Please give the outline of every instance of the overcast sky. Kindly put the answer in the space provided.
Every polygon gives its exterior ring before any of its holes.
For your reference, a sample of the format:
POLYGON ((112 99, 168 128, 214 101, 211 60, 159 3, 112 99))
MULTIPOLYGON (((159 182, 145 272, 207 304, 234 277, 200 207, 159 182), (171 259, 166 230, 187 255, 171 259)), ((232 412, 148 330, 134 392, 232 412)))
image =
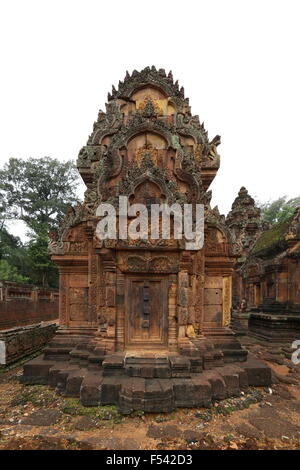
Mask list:
POLYGON ((223 214, 228 211, 240 187, 244 184, 252 195, 264 202, 286 194, 291 197, 299 196, 299 148, 298 144, 300 101, 299 47, 300 43, 300 1, 236 0, 125 0, 96 1, 90 0, 1 0, 0 13, 1 80, 0 93, 1 144, 0 149, 1 164, 11 156, 23 158, 49 156, 61 159, 76 159, 79 149, 86 143, 99 109, 103 107, 112 84, 117 85, 119 80, 124 78, 126 70, 141 69, 148 65, 171 70, 189 98, 193 114, 198 114, 212 139, 216 134, 221 134, 221 144, 218 148, 221 158, 221 167, 211 187, 213 194, 213 205, 217 204, 223 214))

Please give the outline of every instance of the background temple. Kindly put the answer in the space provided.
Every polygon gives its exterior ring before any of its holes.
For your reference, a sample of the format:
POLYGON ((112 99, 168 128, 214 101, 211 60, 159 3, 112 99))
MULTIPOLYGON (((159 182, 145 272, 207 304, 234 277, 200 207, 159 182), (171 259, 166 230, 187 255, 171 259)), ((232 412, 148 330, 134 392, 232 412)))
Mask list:
MULTIPOLYGON (((87 187, 83 204, 70 209, 59 232, 50 245, 53 260, 58 264, 60 272, 60 328, 43 355, 25 365, 23 381, 27 383, 48 383, 67 396, 79 396, 85 405, 117 403, 124 413, 136 409, 148 411, 169 411, 176 406, 206 406, 214 399, 237 394, 241 388, 250 385, 269 385, 271 370, 248 356, 228 326, 230 321, 232 275, 239 252, 238 244, 228 221, 210 206, 211 194, 208 189, 217 172, 220 162, 217 147, 220 142, 219 135, 210 141, 198 117, 192 115, 188 100, 170 73, 148 67, 140 72, 135 71, 109 93, 105 113, 100 111, 86 146, 81 149, 77 163, 78 169, 87 187), (118 195, 127 195, 131 203, 205 204, 205 242, 202 250, 192 251, 185 250, 185 240, 99 240, 94 233, 97 224, 96 209, 101 202, 109 202, 118 209, 118 195)), ((246 234, 257 229, 252 222, 242 228, 246 234)))
POLYGON ((276 342, 291 342, 299 338, 300 324, 300 208, 294 210, 292 214, 283 221, 268 227, 261 222, 259 211, 245 189, 241 188, 238 196, 233 203, 231 212, 227 216, 226 223, 232 232, 239 247, 239 256, 236 263, 233 278, 233 302, 232 325, 237 332, 276 342))

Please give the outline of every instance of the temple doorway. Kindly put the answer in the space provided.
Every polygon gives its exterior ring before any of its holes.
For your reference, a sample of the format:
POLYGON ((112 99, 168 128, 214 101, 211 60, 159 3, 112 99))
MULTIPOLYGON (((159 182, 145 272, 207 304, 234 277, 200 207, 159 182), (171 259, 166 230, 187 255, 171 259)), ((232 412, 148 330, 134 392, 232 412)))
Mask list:
POLYGON ((135 276, 129 276, 126 281, 125 318, 125 341, 126 349, 134 349, 145 348, 150 349, 163 348, 167 347, 168 334, 167 315, 167 307, 168 285, 166 277, 162 276, 161 277, 153 276, 137 275, 135 276))

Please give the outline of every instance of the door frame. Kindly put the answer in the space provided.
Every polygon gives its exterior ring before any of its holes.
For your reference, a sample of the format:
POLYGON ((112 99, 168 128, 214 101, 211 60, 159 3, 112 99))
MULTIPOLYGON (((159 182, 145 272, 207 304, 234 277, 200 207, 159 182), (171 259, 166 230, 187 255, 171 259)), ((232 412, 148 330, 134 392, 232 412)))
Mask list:
POLYGON ((161 348, 168 348, 168 275, 160 275, 142 273, 140 274, 126 274, 125 279, 125 306, 124 310, 125 316, 124 327, 124 343, 125 349, 131 348, 134 349, 139 349, 152 347, 152 349, 161 348), (130 327, 129 322, 129 309, 131 304, 130 301, 130 288, 132 281, 155 281, 161 281, 163 297, 159 303, 162 307, 163 317, 162 322, 162 341, 158 342, 152 341, 148 341, 134 342, 130 342, 129 331, 130 327))

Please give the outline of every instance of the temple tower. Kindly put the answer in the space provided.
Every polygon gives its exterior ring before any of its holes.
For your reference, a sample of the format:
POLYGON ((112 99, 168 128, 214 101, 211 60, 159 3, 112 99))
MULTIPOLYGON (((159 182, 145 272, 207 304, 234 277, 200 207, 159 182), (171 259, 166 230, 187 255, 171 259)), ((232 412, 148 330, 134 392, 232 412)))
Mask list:
MULTIPOLYGON (((254 200, 249 194, 245 187, 241 187, 238 194, 233 203, 231 209, 226 218, 226 225, 231 232, 236 246, 235 251, 238 254, 232 279, 232 307, 235 309, 240 309, 243 302, 243 309, 247 309, 247 299, 248 295, 245 291, 244 284, 242 280, 241 268, 250 252, 257 239, 261 234, 265 227, 264 227, 260 217, 260 210, 256 205, 254 200)), ((255 294, 258 298, 260 294, 257 286, 255 294)))
MULTIPOLYGON (((234 240, 223 216, 210 206, 211 193, 208 189, 219 168, 220 160, 217 150, 220 140, 219 135, 210 141, 206 131, 198 116, 193 116, 183 88, 173 81, 172 73, 166 74, 164 70, 147 67, 140 72, 126 73, 125 79, 109 94, 105 112, 100 111, 86 145, 79 152, 77 167, 87 187, 83 204, 70 209, 59 232, 50 243, 50 252, 60 271, 60 328, 56 337, 45 353, 43 365, 48 361, 51 378, 63 393, 72 394, 72 373, 68 384, 67 376, 59 382, 62 366, 52 365, 58 359, 83 370, 74 373, 80 386, 76 392, 86 404, 108 402, 105 390, 109 390, 110 399, 125 411, 136 407, 151 411, 167 411, 175 406, 190 406, 194 403, 207 403, 211 398, 193 395, 195 376, 213 367, 224 367, 225 362, 246 361, 247 353, 240 345, 229 328, 231 303, 231 279, 236 257, 234 240), (173 223, 170 238, 166 239, 161 236, 135 240, 123 238, 101 240, 97 234, 97 226, 100 219, 98 209, 100 204, 110 204, 115 210, 118 229, 123 223, 127 229, 130 219, 122 220, 119 196, 126 196, 131 204, 143 204, 148 208, 154 204, 176 204, 182 210, 186 204, 204 206, 205 226, 204 246, 200 249, 190 249, 186 239, 175 238, 173 223), (91 372, 95 381, 102 384, 91 398, 82 386, 91 372), (154 379, 163 381, 156 384, 158 392, 151 402, 149 388, 154 379), (143 390, 142 399, 135 401, 135 388, 138 384, 143 390), (187 396, 176 381, 184 377, 187 396), (113 383, 108 381, 113 375, 120 378, 113 383), (135 377, 137 382, 128 382, 128 377, 135 377)), ((28 365, 25 380, 34 375, 32 367, 28 365)), ((225 381, 222 394, 227 395, 225 381)))

